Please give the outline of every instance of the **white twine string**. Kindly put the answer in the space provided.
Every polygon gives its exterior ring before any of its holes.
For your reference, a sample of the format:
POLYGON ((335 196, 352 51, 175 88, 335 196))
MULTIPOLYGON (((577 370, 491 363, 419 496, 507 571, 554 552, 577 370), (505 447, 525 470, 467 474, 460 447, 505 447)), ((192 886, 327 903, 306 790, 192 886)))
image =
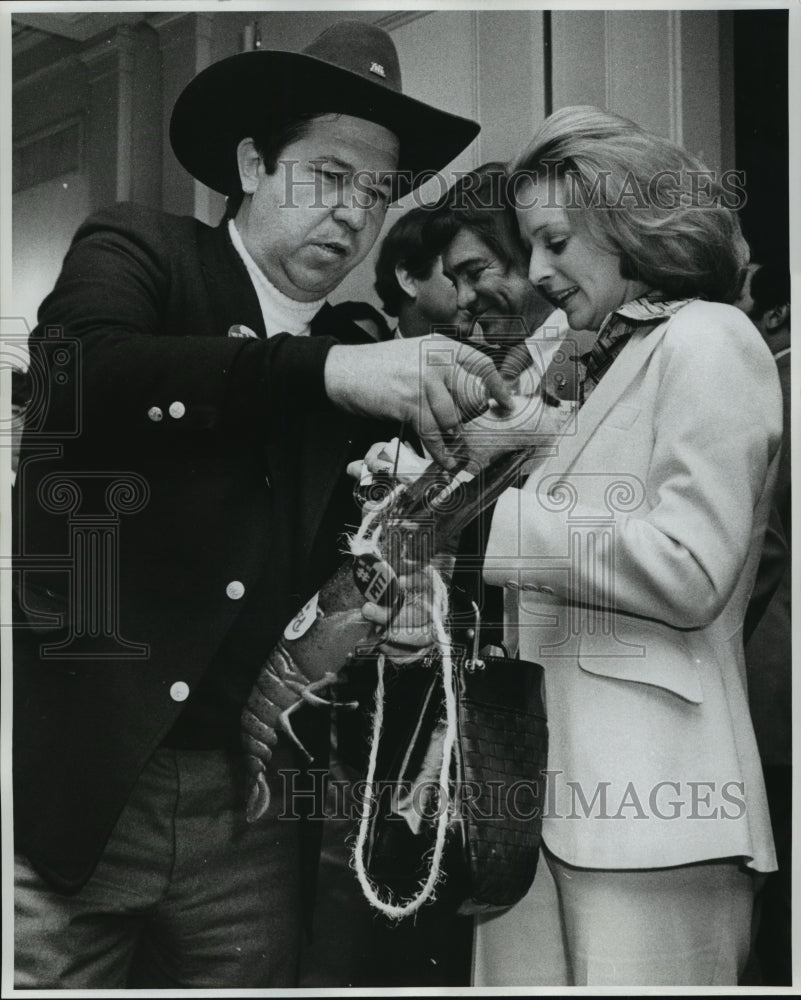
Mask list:
POLYGON ((357 841, 354 851, 354 865, 359 883, 368 902, 387 916, 398 919, 415 912, 434 895, 435 887, 441 875, 441 863, 450 816, 449 799, 449 778, 456 737, 456 705, 449 637, 444 622, 447 612, 447 588, 439 573, 432 566, 428 568, 433 587, 432 620, 441 661, 446 713, 446 727, 439 778, 440 810, 436 839, 428 875, 421 883, 420 890, 412 899, 400 902, 393 901, 391 893, 382 898, 377 887, 372 883, 366 871, 364 856, 374 791, 375 773, 384 709, 384 654, 380 655, 378 661, 378 676, 367 778, 357 841))

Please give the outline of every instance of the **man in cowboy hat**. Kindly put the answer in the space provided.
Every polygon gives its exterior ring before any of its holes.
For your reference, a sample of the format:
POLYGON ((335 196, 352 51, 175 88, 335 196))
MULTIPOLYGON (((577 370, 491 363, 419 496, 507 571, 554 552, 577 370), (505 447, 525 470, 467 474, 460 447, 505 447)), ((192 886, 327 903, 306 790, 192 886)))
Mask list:
MULTIPOLYGON (((15 831, 17 855, 16 984, 30 988, 275 987, 294 985, 301 914, 316 864, 314 837, 300 836, 297 816, 314 808, 296 781, 300 761, 286 739, 275 746, 271 811, 258 823, 245 822, 239 719, 255 675, 285 626, 336 566, 342 526, 357 519, 344 470, 375 434, 364 417, 409 420, 445 464, 467 402, 485 392, 504 404, 508 395, 488 359, 449 341, 430 364, 412 340, 366 345, 358 327, 342 321, 324 299, 367 254, 380 229, 388 201, 414 186, 422 169, 441 169, 473 139, 479 126, 403 96, 396 52, 388 34, 370 25, 344 22, 330 28, 302 53, 260 51, 238 55, 211 66, 189 84, 175 105, 170 136, 178 159, 194 176, 232 199, 220 228, 127 205, 100 212, 80 227, 31 340, 32 367, 46 373, 47 403, 26 431, 17 477, 18 619, 15 641, 15 831)), ((318 713, 304 742, 325 747, 327 718, 318 713)))

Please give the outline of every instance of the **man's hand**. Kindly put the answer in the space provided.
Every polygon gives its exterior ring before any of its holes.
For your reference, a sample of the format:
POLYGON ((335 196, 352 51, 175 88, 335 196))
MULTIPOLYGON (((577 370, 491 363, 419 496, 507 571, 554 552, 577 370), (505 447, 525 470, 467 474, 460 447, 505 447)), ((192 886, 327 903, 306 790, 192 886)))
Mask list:
POLYGON ((440 465, 450 469, 458 465, 455 456, 463 451, 461 425, 485 410, 491 397, 503 410, 511 406, 511 393, 491 360, 475 349, 445 337, 434 336, 357 346, 336 345, 329 351, 324 372, 326 392, 333 403, 352 413, 407 422, 413 426, 440 465))
MULTIPOLYGON (((413 625, 407 620, 403 606, 393 622, 389 622, 389 611, 368 601, 361 609, 361 613, 364 618, 374 623, 383 634, 383 639, 377 649, 396 665, 410 665, 424 658, 435 644, 435 638, 430 619, 413 625)), ((419 609, 409 608, 407 612, 416 620, 419 616, 419 609)))
POLYGON ((378 647, 395 665, 407 665, 419 661, 432 649, 436 642, 436 637, 432 615, 434 606, 431 577, 425 571, 420 570, 400 575, 399 582, 404 592, 404 602, 394 616, 386 609, 372 602, 365 603, 361 609, 362 616, 376 625, 380 633, 381 643, 378 647))

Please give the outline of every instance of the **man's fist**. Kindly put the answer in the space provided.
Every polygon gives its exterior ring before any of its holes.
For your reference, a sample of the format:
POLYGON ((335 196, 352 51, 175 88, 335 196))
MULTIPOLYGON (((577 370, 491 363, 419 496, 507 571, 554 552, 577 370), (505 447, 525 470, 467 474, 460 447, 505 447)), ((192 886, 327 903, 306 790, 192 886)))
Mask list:
POLYGON ((415 429, 438 463, 446 468, 453 468, 462 449, 461 425, 487 409, 490 398, 503 410, 511 404, 510 390, 490 359, 473 348, 445 337, 435 336, 356 346, 337 345, 329 351, 324 372, 326 392, 333 403, 352 413, 407 422, 415 429))

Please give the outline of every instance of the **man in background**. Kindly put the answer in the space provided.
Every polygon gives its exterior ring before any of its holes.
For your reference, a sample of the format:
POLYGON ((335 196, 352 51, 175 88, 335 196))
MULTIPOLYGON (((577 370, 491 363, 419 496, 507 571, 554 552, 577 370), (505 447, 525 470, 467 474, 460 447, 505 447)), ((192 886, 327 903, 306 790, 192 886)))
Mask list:
POLYGON ((786 264, 750 264, 738 305, 746 312, 761 334, 776 360, 783 400, 783 434, 782 449, 772 511, 753 594, 746 614, 744 633, 750 707, 764 773, 779 868, 769 876, 757 899, 757 934, 749 970, 758 985, 792 985, 791 948, 792 684, 791 615, 791 353, 790 278, 786 264), (778 586, 773 590, 778 573, 778 586))
POLYGON ((421 206, 410 210, 396 221, 383 240, 375 268, 375 288, 381 300, 384 313, 398 319, 395 337, 410 338, 431 334, 435 329, 461 339, 469 330, 469 313, 457 306, 457 292, 453 284, 443 273, 441 256, 432 250, 426 238, 426 228, 432 214, 431 207, 421 206))
POLYGON ((519 236, 514 210, 506 197, 506 175, 502 162, 488 162, 463 178, 451 189, 438 212, 432 214, 427 231, 427 240, 442 253, 443 271, 455 287, 458 308, 465 311, 478 326, 471 337, 503 350, 533 334, 555 310, 528 281, 528 260, 519 236))
MULTIPOLYGON (((546 395, 553 401, 574 401, 578 388, 578 355, 590 349, 595 334, 569 330, 566 315, 543 298, 528 279, 528 257, 519 236, 515 211, 507 195, 507 174, 503 163, 492 161, 459 179, 431 217, 426 230, 427 242, 442 254, 443 272, 455 285, 458 307, 466 311, 472 320, 471 342, 492 356, 501 369, 515 375, 528 371, 534 379, 521 378, 522 392, 535 387, 541 376, 546 395)), ((482 576, 483 556, 494 504, 484 512, 462 532, 452 585, 451 618, 456 630, 475 627, 473 601, 479 606, 481 646, 500 646, 503 634, 503 591, 485 583, 482 576)))

